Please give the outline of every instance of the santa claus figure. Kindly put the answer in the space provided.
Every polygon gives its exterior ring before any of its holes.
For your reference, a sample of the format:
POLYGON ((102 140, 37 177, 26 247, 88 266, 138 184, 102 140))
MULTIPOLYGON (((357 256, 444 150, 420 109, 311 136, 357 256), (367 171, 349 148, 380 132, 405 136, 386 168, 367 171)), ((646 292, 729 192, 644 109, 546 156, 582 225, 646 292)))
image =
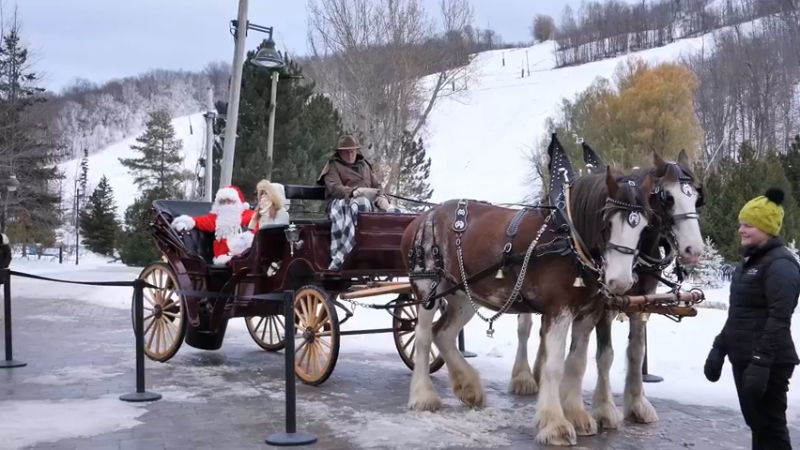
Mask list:
POLYGON ((262 180, 256 185, 258 200, 258 206, 249 224, 249 228, 255 230, 271 225, 288 225, 290 221, 288 211, 289 203, 285 196, 285 191, 283 185, 276 183, 272 183, 267 180, 262 180))
POLYGON ((202 231, 215 233, 215 239, 213 247, 213 265, 225 265, 235 256, 240 255, 252 246, 254 231, 246 229, 254 215, 255 211, 251 210, 240 189, 235 186, 226 186, 217 192, 211 212, 203 216, 193 217, 182 215, 175 218, 172 223, 173 228, 180 232, 196 228, 202 231))

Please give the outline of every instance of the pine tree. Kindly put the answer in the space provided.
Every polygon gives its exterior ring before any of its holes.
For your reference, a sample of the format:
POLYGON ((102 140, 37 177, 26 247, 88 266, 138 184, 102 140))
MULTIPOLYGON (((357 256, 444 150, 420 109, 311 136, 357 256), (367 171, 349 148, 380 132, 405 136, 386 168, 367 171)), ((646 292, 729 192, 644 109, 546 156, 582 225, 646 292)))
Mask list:
POLYGON ((113 190, 104 174, 88 201, 89 210, 82 210, 80 216, 80 224, 81 232, 84 237, 82 243, 93 252, 105 255, 113 255, 115 242, 118 231, 118 225, 116 217, 116 207, 113 196, 113 190))
POLYGON ((183 198, 183 193, 180 187, 181 182, 187 179, 187 174, 182 168, 184 157, 182 153, 183 144, 181 140, 175 138, 175 131, 171 122, 172 118, 166 110, 158 110, 151 113, 144 133, 135 140, 141 145, 130 145, 131 149, 139 153, 139 157, 129 158, 120 158, 120 163, 127 168, 134 176, 134 182, 143 192, 157 189, 168 197, 174 197, 183 198))
POLYGON ((143 266, 160 259, 161 255, 153 239, 149 225, 152 218, 152 201, 166 197, 166 193, 157 188, 145 192, 130 205, 125 211, 123 224, 118 235, 118 251, 122 263, 131 266, 143 266))
POLYGON ((431 159, 427 157, 423 139, 420 137, 415 140, 411 139, 410 134, 407 130, 401 140, 402 150, 401 168, 400 174, 396 183, 398 194, 410 198, 424 201, 429 200, 433 193, 427 180, 430 174, 431 159))
POLYGON ((706 237, 704 249, 697 264, 691 269, 690 274, 694 285, 702 287, 709 287, 716 288, 721 286, 720 270, 724 260, 715 247, 712 240, 708 237, 706 237))
MULTIPOLYGON (((251 65, 245 65, 242 79, 241 104, 237 130, 236 153, 233 170, 233 180, 247 196, 254 194, 256 183, 265 178, 272 164, 271 177, 273 181, 285 184, 313 184, 327 159, 331 156, 342 128, 340 117, 330 100, 323 95, 314 93, 314 82, 302 79, 302 68, 287 56, 283 56, 287 66, 281 71, 276 95, 277 99, 273 147, 273 161, 269 161, 266 152, 269 133, 268 124, 270 106, 271 72, 251 65)), ((218 176, 216 159, 220 157, 224 142, 225 121, 219 118, 215 126, 215 133, 218 137, 214 153, 214 189, 218 189, 218 176)), ((248 58, 254 56, 257 50, 266 45, 264 40, 256 50, 248 52, 248 58)), ((227 109, 226 105, 218 103, 217 108, 220 113, 227 109)))

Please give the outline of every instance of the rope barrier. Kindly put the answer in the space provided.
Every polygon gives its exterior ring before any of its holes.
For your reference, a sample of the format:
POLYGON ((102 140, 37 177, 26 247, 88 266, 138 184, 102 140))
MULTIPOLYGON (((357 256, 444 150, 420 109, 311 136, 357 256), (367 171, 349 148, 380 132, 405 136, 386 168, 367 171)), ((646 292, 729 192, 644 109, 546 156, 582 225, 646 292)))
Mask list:
MULTIPOLYGON (((5 360, 0 362, 0 368, 13 368, 24 367, 28 364, 13 359, 11 299, 11 276, 68 284, 105 287, 130 287, 134 289, 134 297, 135 319, 134 332, 136 344, 136 391, 119 396, 120 401, 133 402, 157 401, 162 398, 161 394, 145 390, 144 341, 144 288, 167 290, 167 288, 158 287, 138 278, 132 281, 84 281, 64 280, 5 269, 0 269, 0 279, 3 283, 5 350, 5 360)), ((266 438, 265 443, 275 446, 292 446, 314 444, 318 439, 316 435, 297 430, 296 407, 295 341, 293 332, 290 340, 287 332, 284 337, 285 345, 285 432, 271 434, 266 438)), ((249 296, 185 290, 171 290, 170 291, 186 296, 210 298, 241 299, 283 302, 284 306, 285 323, 295 323, 295 291, 287 290, 280 293, 261 294, 249 296)))

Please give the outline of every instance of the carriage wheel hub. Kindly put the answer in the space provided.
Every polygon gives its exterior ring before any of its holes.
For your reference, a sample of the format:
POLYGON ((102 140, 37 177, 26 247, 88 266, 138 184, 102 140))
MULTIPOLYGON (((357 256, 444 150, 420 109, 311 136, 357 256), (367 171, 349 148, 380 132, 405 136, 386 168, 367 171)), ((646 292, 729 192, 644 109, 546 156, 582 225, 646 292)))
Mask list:
POLYGON ((155 305, 153 308, 153 314, 155 318, 159 318, 162 316, 163 312, 162 306, 160 305, 155 305))
POLYGON ((309 341, 313 340, 315 335, 314 331, 310 328, 306 328, 303 332, 302 335, 304 339, 304 340, 309 341))

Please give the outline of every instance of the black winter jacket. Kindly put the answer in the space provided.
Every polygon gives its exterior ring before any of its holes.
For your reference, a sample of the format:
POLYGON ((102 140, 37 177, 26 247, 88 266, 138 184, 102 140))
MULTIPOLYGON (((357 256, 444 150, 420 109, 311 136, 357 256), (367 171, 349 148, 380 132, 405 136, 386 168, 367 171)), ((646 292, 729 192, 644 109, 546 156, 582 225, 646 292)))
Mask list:
POLYGON ((722 331, 714 340, 714 347, 726 354, 733 365, 748 365, 756 354, 767 363, 779 363, 800 364, 792 337, 790 328, 792 317, 800 295, 800 265, 791 253, 783 244, 782 239, 775 237, 760 247, 747 251, 733 273, 730 289, 728 317, 722 331))

